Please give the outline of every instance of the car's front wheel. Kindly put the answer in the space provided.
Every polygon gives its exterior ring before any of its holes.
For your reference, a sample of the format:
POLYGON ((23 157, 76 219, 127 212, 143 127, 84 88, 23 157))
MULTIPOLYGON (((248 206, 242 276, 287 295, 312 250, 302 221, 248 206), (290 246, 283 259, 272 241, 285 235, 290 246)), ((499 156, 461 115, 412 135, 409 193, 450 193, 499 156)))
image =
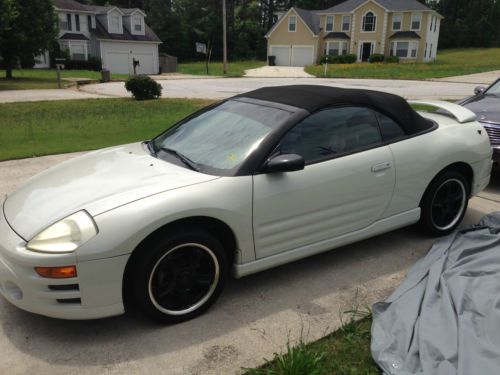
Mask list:
POLYGON ((467 209, 470 192, 470 186, 463 174, 455 171, 446 171, 438 176, 432 181, 424 195, 421 204, 421 210, 422 210, 420 223, 430 234, 438 236, 449 234, 459 225, 467 209))
POLYGON ((134 270, 133 281, 133 297, 140 310, 150 317, 165 323, 177 323, 191 319, 201 314, 213 304, 222 290, 228 273, 227 257, 223 247, 219 240, 210 234, 202 230, 190 230, 180 233, 167 235, 158 241, 140 249, 141 252, 137 266, 134 270))

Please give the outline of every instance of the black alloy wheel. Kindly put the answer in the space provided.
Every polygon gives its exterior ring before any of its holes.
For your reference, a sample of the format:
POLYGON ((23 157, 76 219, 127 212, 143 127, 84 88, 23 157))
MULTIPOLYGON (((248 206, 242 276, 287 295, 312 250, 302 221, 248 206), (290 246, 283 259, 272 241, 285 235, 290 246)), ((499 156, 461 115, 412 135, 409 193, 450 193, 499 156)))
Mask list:
POLYGON ((420 224, 431 234, 438 236, 444 235, 452 232, 460 223, 466 211, 470 192, 470 185, 461 173, 454 171, 447 171, 437 176, 430 184, 422 200, 421 207, 422 212, 420 224))
POLYGON ((201 314, 213 304, 222 291, 228 272, 228 266, 226 252, 219 240, 204 230, 191 229, 180 233, 164 235, 136 250, 142 253, 134 270, 132 288, 134 302, 146 316, 165 323, 177 323, 191 319, 201 314))

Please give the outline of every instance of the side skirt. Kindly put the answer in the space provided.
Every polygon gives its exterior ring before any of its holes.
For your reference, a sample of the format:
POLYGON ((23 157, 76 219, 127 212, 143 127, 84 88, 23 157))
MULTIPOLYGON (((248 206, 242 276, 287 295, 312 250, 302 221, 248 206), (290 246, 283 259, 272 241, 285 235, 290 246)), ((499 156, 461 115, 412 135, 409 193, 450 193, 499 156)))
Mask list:
POLYGON ((416 223, 420 218, 420 207, 415 209, 380 220, 363 229, 337 237, 312 244, 274 255, 243 264, 235 264, 233 270, 234 277, 239 278, 291 262, 310 256, 362 240, 416 223))

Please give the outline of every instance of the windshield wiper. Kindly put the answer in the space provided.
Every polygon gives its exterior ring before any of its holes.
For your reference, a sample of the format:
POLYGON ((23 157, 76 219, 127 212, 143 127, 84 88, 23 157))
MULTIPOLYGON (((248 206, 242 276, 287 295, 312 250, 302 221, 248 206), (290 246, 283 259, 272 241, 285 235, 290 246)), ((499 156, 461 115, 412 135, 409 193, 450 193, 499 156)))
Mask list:
POLYGON ((185 164, 193 170, 199 172, 200 170, 199 166, 193 161, 184 155, 173 149, 164 147, 161 147, 160 150, 171 154, 175 156, 185 164))

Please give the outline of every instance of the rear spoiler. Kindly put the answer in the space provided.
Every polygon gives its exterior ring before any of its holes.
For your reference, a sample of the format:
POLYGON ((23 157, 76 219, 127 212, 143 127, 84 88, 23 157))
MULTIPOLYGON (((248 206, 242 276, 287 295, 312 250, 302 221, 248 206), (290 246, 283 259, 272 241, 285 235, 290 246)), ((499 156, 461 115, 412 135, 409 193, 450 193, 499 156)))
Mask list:
POLYGON ((475 113, 466 108, 456 104, 444 101, 434 100, 410 100, 407 102, 411 105, 423 105, 435 107, 443 110, 451 114, 459 123, 463 123, 475 121, 477 118, 475 113))

